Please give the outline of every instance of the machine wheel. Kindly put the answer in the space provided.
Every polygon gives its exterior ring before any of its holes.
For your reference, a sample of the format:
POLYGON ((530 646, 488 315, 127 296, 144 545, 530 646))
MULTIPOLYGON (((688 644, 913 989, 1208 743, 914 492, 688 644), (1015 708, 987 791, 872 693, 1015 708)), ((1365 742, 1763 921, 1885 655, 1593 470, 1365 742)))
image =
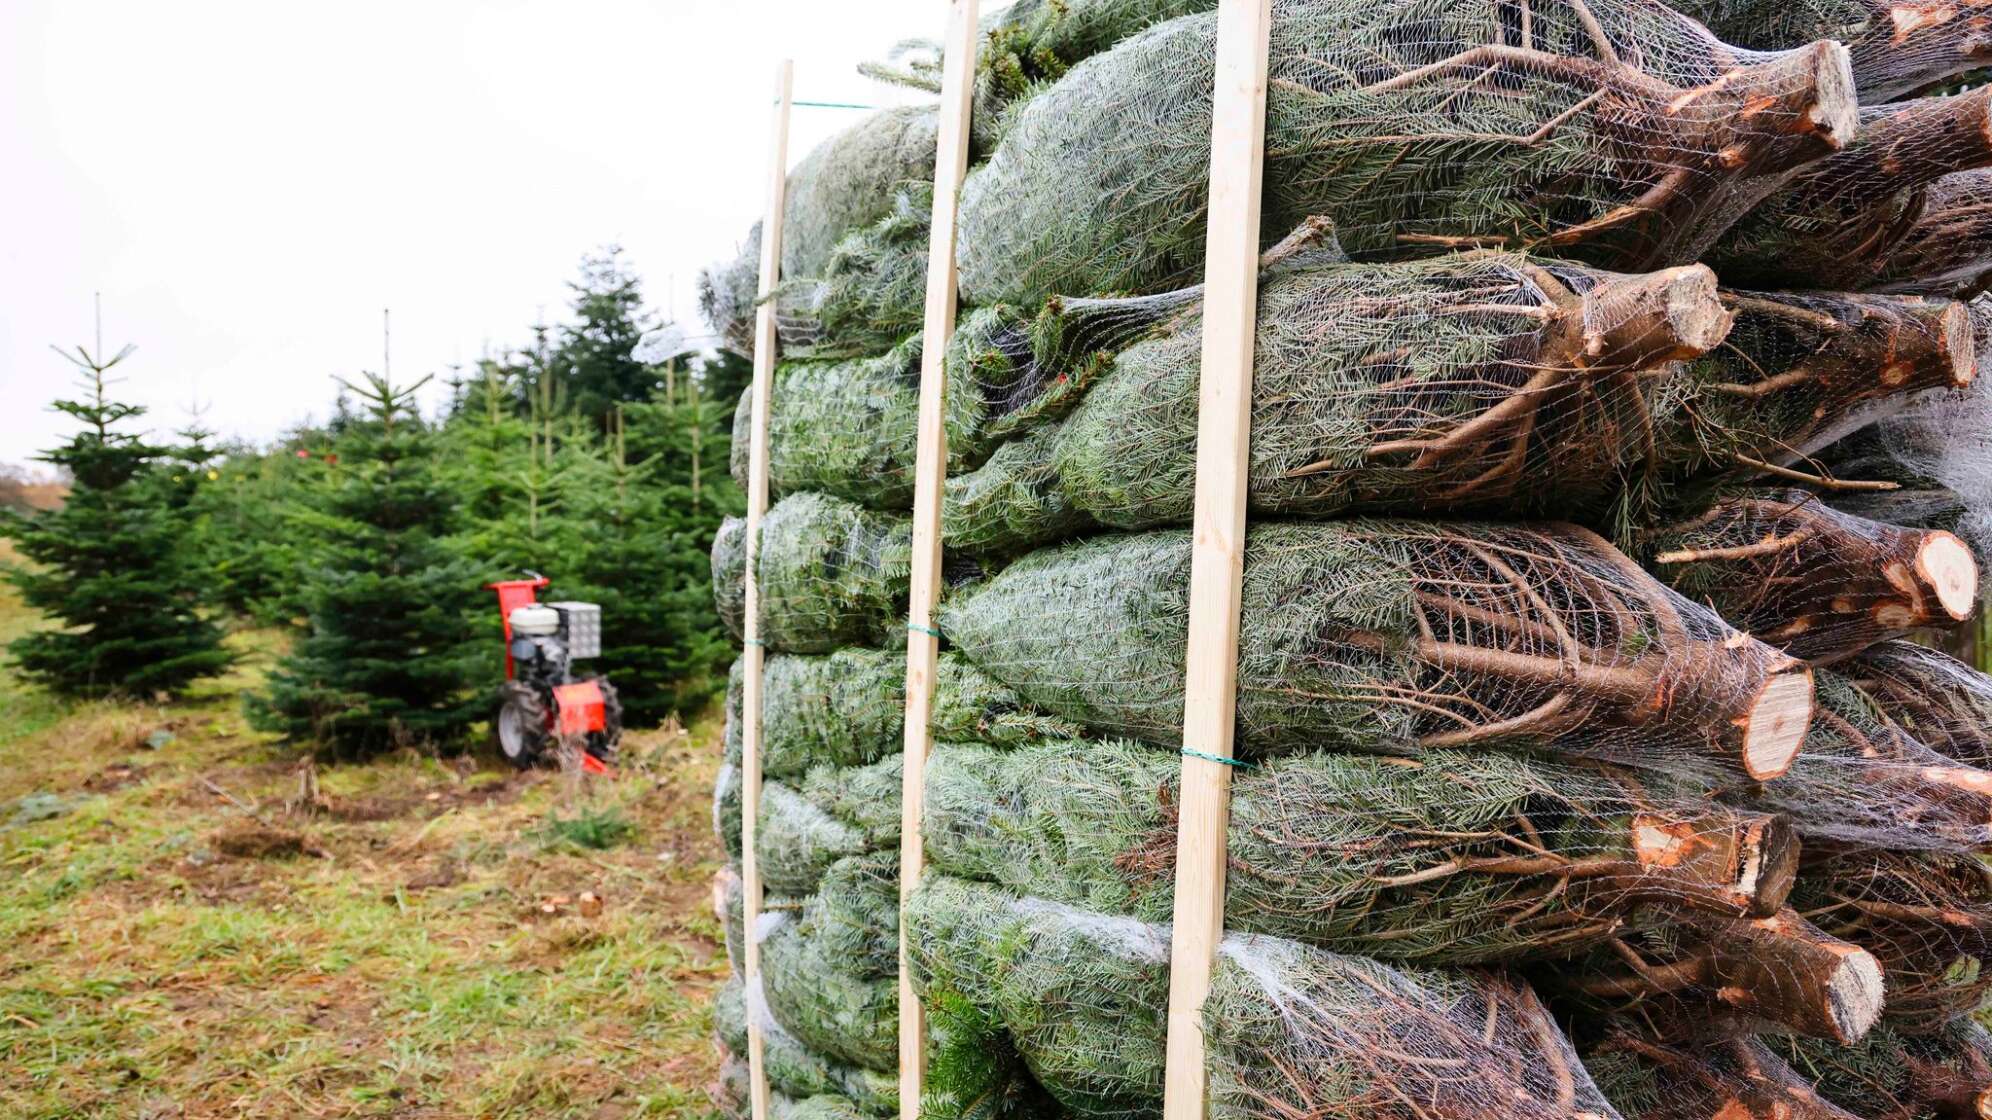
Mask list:
POLYGON ((602 696, 604 724, 603 731, 588 733, 586 750, 592 755, 605 763, 614 762, 622 730, 622 707, 616 690, 607 679, 600 677, 593 678, 602 696))
POLYGON ((501 687, 499 708, 493 720, 493 736, 500 755, 519 769, 530 769, 536 765, 543 751, 551 740, 551 717, 544 698, 531 686, 519 681, 508 681, 501 687))

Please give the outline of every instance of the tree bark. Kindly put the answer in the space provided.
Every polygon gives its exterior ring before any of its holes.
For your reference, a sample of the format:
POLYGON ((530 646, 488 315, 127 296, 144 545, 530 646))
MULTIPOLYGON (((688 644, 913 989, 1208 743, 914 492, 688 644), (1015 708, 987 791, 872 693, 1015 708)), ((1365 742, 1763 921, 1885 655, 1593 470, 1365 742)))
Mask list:
POLYGON ((1778 0, 1674 0, 1674 7, 1706 23, 1716 33, 1736 45, 1765 50, 1790 48, 1819 38, 1832 38, 1847 43, 1862 104, 1878 104, 1910 95, 1992 63, 1992 6, 1981 0, 1778 0))

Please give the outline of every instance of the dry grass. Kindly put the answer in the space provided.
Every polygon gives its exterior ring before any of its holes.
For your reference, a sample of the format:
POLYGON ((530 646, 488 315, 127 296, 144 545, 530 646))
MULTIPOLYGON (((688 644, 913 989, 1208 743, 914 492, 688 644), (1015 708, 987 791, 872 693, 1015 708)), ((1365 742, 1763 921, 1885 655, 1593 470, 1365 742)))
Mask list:
MULTIPOLYGON (((272 634, 248 631, 233 638, 252 656, 235 676, 174 705, 61 704, 0 675, 0 1052, 0 1115, 11 1117, 701 1117, 711 1112, 703 1091, 714 1071, 706 1004, 726 965, 707 895, 717 856, 707 816, 718 725, 632 734, 617 776, 578 789, 556 773, 515 774, 488 760, 441 760, 409 754, 362 766, 319 769, 315 800, 293 754, 247 729, 238 702, 278 643, 272 634), (550 817, 626 821, 632 838, 604 851, 568 842, 550 817)), ((0 590, 0 643, 34 625, 20 605, 0 590)))

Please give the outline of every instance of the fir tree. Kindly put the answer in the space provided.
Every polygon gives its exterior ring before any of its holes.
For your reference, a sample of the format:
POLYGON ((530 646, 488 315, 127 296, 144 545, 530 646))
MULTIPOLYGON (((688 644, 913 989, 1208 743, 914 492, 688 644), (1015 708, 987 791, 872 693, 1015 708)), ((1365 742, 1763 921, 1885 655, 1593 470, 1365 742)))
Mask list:
POLYGON ((721 687, 733 650, 711 607, 709 544, 722 519, 742 507, 741 497, 726 471, 728 442, 719 417, 731 411, 698 394, 693 385, 680 381, 677 399, 661 394, 650 402, 628 406, 611 439, 606 477, 589 489, 583 518, 587 544, 582 551, 581 582, 603 603, 604 655, 596 668, 618 685, 629 724, 655 721, 674 710, 690 711, 721 687))
POLYGON ((583 259, 581 280, 571 283, 575 322, 562 328, 557 357, 558 372, 572 410, 606 432, 616 404, 647 401, 658 386, 656 370, 631 356, 648 327, 651 317, 643 308, 640 282, 622 267, 620 246, 610 246, 583 259))
POLYGON ((403 745, 454 746, 482 711, 483 695, 473 691, 483 664, 467 615, 482 603, 481 579, 445 545, 456 524, 458 501, 438 476, 434 434, 420 421, 414 395, 424 382, 396 388, 385 377, 368 374, 363 386, 349 386, 364 407, 339 444, 336 476, 311 512, 316 531, 304 592, 311 629, 271 674, 265 693, 250 698, 251 719, 260 727, 316 744, 331 756, 358 757, 403 745))
POLYGON ((61 624, 18 639, 9 647, 23 673, 53 690, 74 695, 149 695, 179 692, 192 681, 222 672, 234 661, 217 626, 202 614, 203 578, 184 545, 191 522, 185 481, 174 482, 173 451, 118 427, 145 414, 143 407, 109 400, 105 373, 131 354, 130 345, 105 360, 100 339, 95 353, 79 345, 73 353, 57 351, 83 372, 84 399, 55 401, 54 407, 83 425, 67 444, 37 457, 69 473, 73 486, 60 509, 37 515, 0 514, 0 533, 12 538, 35 568, 10 568, 6 574, 27 602, 61 624))

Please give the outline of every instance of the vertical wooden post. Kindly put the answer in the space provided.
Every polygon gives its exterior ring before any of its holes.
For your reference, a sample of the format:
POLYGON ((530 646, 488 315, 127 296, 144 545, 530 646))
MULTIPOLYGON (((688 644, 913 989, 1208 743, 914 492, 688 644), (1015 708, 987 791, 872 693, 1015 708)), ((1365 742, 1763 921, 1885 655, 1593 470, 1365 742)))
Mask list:
MULTIPOLYGON (((746 519, 742 732, 742 822, 744 919, 746 931, 744 980, 750 987, 759 982, 759 951, 755 932, 764 894, 756 850, 758 814, 761 792, 762 689, 765 649, 760 637, 757 576, 760 529, 768 504, 768 419, 777 344, 773 291, 779 281, 785 201, 789 123, 793 96, 793 62, 786 59, 778 65, 772 147, 769 164, 768 207, 762 227, 751 412, 748 499, 746 519)), ((752 1120, 768 1120, 769 1092, 764 1059, 764 1041, 757 1017, 749 1015, 748 1034, 752 1120)))
POLYGON ((942 550, 941 510, 947 451, 943 419, 945 354, 957 321, 957 282, 955 255, 958 199, 967 168, 970 118, 977 40, 978 0, 948 0, 950 15, 944 45, 944 72, 940 107, 922 347, 922 364, 918 414, 904 719, 898 988, 900 1109, 903 1120, 917 1120, 924 1088, 926 1015, 910 981, 906 908, 923 870, 924 769, 931 746, 930 720, 939 643, 932 616, 938 594, 942 550))
POLYGON ((1255 332, 1271 0, 1221 0, 1219 9, 1210 185, 1183 736, 1184 751, 1176 867, 1164 1120, 1202 1120, 1206 1113, 1207 1075, 1202 1016, 1223 928, 1230 764, 1212 760, 1232 758, 1255 332))

